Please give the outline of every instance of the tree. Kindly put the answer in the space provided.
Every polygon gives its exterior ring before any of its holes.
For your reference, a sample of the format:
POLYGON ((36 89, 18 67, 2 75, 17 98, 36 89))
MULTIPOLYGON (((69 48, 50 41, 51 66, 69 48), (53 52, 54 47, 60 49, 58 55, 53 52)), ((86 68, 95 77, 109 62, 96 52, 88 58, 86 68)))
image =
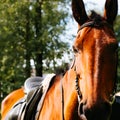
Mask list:
POLYGON ((65 42, 61 41, 60 34, 62 34, 63 33, 65 29, 67 12, 63 6, 67 3, 63 0, 56 0, 51 2, 50 0, 41 0, 40 2, 36 0, 30 1, 23 0, 19 1, 13 1, 9 0, 5 2, 2 0, 0 2, 0 8, 1 12, 0 17, 1 17, 0 22, 0 50, 2 51, 0 55, 0 62, 1 70, 0 68, 1 76, 0 74, 1 84, 1 98, 4 98, 4 96, 14 89, 18 88, 22 85, 23 85, 24 80, 30 76, 31 72, 31 67, 30 61, 33 60, 35 64, 37 75, 42 75, 44 71, 42 70, 43 66, 43 61, 48 64, 48 66, 52 65, 52 67, 48 69, 54 70, 57 66, 57 62, 56 62, 58 58, 60 59, 68 47, 69 46, 65 42))
MULTIPOLYGON (((61 51, 63 54, 63 52, 67 46, 67 45, 63 43, 63 42, 58 39, 60 39, 59 36, 60 32, 62 35, 62 31, 64 30, 65 23, 64 19, 66 15, 66 14, 60 7, 58 10, 58 6, 59 8, 61 3, 63 6, 65 4, 59 2, 57 1, 54 2, 42 0, 39 3, 37 0, 35 10, 36 14, 35 19, 35 33, 36 35, 35 40, 34 40, 36 45, 34 50, 35 50, 34 60, 35 62, 36 69, 36 73, 38 76, 42 76, 42 69, 43 63, 41 62, 47 58, 48 58, 49 61, 52 61, 53 59, 53 66, 55 66, 56 62, 55 63, 55 58, 61 58, 61 51), (61 46, 60 52, 58 51, 61 46), (48 55, 49 53, 49 57, 48 55), (48 8, 50 9, 47 9, 48 8), (47 47, 48 46, 50 47, 47 47)), ((49 63, 47 62, 47 64, 51 64, 49 63)))

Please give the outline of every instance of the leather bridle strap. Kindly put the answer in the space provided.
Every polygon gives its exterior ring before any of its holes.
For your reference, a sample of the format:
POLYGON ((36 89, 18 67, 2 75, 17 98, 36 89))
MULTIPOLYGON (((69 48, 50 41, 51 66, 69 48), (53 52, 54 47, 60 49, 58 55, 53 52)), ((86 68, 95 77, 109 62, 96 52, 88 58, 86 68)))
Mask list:
POLYGON ((97 20, 99 21, 92 20, 90 21, 89 21, 80 26, 80 27, 77 32, 77 33, 82 29, 85 27, 90 27, 88 26, 93 27, 100 27, 102 25, 107 24, 108 27, 113 30, 113 28, 110 24, 105 21, 101 21, 97 20))
POLYGON ((85 27, 92 26, 90 27, 95 26, 95 22, 93 21, 89 21, 91 22, 87 22, 80 26, 80 27, 77 32, 77 33, 82 29, 85 27))
POLYGON ((78 82, 79 79, 77 75, 76 74, 75 85, 78 96, 78 99, 79 103, 82 97, 82 94, 80 90, 80 88, 78 82))
POLYGON ((76 76, 75 82, 75 86, 78 96, 78 100, 79 102, 82 97, 82 94, 79 87, 79 82, 78 84, 79 80, 78 82, 79 78, 78 75, 77 75, 75 63, 75 57, 74 60, 72 64, 71 69, 74 67, 74 69, 76 76))

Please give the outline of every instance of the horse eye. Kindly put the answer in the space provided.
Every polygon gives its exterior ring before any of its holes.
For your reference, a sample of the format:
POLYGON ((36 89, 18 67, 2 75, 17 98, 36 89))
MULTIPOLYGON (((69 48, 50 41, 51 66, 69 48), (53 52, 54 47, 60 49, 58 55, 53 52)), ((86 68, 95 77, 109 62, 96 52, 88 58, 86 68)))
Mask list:
POLYGON ((79 53, 79 50, 73 46, 73 49, 74 53, 79 53))

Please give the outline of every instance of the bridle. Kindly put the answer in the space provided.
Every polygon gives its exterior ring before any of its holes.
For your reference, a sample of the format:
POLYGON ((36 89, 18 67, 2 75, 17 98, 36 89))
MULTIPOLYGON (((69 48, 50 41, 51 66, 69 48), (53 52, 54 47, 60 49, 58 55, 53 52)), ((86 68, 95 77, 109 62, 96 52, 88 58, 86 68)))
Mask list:
MULTIPOLYGON (((111 25, 105 21, 102 21, 98 19, 99 20, 95 20, 89 21, 80 26, 80 27, 77 32, 77 33, 81 32, 79 31, 86 27, 91 27, 92 29, 92 27, 96 28, 100 28, 102 26, 106 24, 112 31, 113 29, 112 25, 111 25)), ((78 82, 79 78, 76 71, 75 60, 75 56, 74 59, 73 63, 71 67, 72 69, 74 66, 74 70, 76 74, 75 84, 77 93, 78 95, 78 101, 80 102, 81 97, 82 99, 82 94, 80 90, 78 82)), ((112 99, 115 93, 116 93, 116 89, 117 85, 116 86, 117 82, 116 82, 114 90, 111 96, 112 99)), ((112 100, 111 100, 112 102, 114 101, 112 100)))
POLYGON ((77 32, 77 33, 81 30, 86 27, 94 27, 98 28, 104 25, 105 24, 107 24, 108 27, 113 30, 113 29, 112 25, 111 25, 105 21, 97 20, 93 20, 89 21, 80 26, 80 27, 77 32))
MULTIPOLYGON (((113 27, 105 21, 97 20, 99 21, 91 20, 93 21, 89 21, 80 26, 80 27, 77 32, 77 33, 81 32, 79 31, 86 27, 91 27, 92 28, 93 27, 98 28, 104 25, 105 24, 107 24, 108 27, 113 30, 113 27)), ((78 114, 80 117, 80 110, 79 112, 80 108, 80 104, 82 96, 82 95, 79 85, 79 76, 77 75, 75 63, 75 56, 71 67, 71 69, 75 68, 74 69, 76 76, 75 83, 75 87, 77 92, 78 98, 78 114)), ((62 120, 64 120, 64 93, 62 83, 62 79, 61 81, 61 93, 62 97, 61 95, 62 101, 62 120)), ((111 96, 112 99, 116 91, 116 87, 115 90, 114 90, 112 95, 111 96)), ((114 101, 112 100, 111 100, 112 102, 114 101)))

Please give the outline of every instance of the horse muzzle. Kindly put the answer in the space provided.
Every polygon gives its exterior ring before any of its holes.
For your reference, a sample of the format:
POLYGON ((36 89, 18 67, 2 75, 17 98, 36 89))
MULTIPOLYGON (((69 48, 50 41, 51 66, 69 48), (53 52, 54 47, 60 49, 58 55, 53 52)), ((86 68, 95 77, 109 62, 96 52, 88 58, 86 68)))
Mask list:
POLYGON ((79 102, 78 112, 80 119, 81 120, 109 120, 110 118, 112 107, 110 103, 109 102, 105 102, 94 104, 92 105, 94 106, 88 107, 86 102, 85 104, 81 102, 80 104, 79 102))

